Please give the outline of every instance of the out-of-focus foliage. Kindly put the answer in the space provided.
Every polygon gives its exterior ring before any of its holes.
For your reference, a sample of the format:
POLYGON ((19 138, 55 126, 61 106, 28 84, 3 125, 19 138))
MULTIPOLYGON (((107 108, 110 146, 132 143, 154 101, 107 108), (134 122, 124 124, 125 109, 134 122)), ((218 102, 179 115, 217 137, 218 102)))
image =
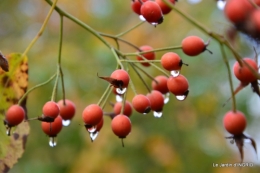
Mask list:
MULTIPOLYGON (((54 148, 48 147, 48 137, 41 131, 40 122, 34 121, 29 122, 31 130, 23 156, 10 172, 14 173, 19 172, 55 173, 59 172, 68 173, 160 173, 188 173, 192 172, 201 173, 209 173, 259 172, 257 157, 249 145, 245 144, 245 161, 254 163, 254 168, 214 167, 215 164, 240 162, 239 154, 235 145, 231 145, 224 137, 229 135, 222 126, 222 120, 224 113, 231 109, 231 101, 225 107, 221 106, 231 96, 230 92, 226 67, 223 61, 218 43, 212 39, 208 47, 213 53, 206 52, 196 57, 188 57, 180 50, 175 50, 189 66, 183 66, 182 73, 189 79, 190 93, 187 99, 181 102, 176 100, 174 96, 170 96, 170 101, 164 108, 163 117, 159 119, 154 118, 152 114, 142 115, 135 112, 131 117, 132 125, 132 132, 124 141, 125 147, 121 147, 121 141, 111 131, 109 117, 105 117, 104 125, 97 139, 92 143, 81 119, 81 113, 88 104, 97 103, 107 85, 105 81, 99 79, 96 75, 109 76, 116 67, 116 62, 110 50, 92 35, 72 22, 65 18, 64 23, 64 33, 62 53, 62 62, 66 91, 66 97, 74 101, 77 109, 76 115, 69 127, 64 127, 58 137, 58 145, 54 148)), ((50 7, 45 1, 35 0, 11 1, 3 0, 0 4, 0 49, 4 55, 14 52, 23 52, 40 28, 47 14, 50 7)), ((131 0, 79 0, 75 1, 59 0, 58 6, 83 21, 96 30, 104 33, 117 34, 129 29, 140 21, 138 16, 131 11, 131 0)), ((156 48, 180 45, 183 38, 189 35, 197 35, 206 40, 210 38, 176 13, 172 12, 165 17, 164 22, 156 27, 146 23, 127 34, 123 38, 138 46, 146 44, 156 48)), ((47 80, 56 72, 58 57, 59 35, 59 15, 54 12, 43 34, 28 54, 30 67, 29 76, 29 88, 47 80)), ((226 30, 230 25, 223 16, 222 11, 218 10, 214 0, 205 0, 198 4, 190 4, 183 0, 176 3, 176 7, 188 14, 213 31, 224 35, 226 30)), ((237 95, 237 107, 246 114, 248 121, 247 133, 259 143, 259 112, 258 108, 259 98, 251 92, 251 88, 246 88, 237 95)), ((41 116, 43 103, 50 100, 54 83, 50 83, 30 93, 27 100, 28 117, 41 116)), ((253 57, 251 41, 241 34, 234 48, 243 56, 253 57)), ((130 68, 131 78, 139 94, 147 92, 138 77, 130 68)), ((124 52, 135 52, 136 50, 122 43, 120 49, 124 52)), ((150 66, 147 70, 153 77, 162 73, 150 66)), ((233 55, 227 52, 231 68, 234 61, 233 55)), ((131 100, 134 94, 130 89, 126 99, 131 100)), ((111 112, 112 108, 108 103, 104 111, 111 112)), ((155 54, 158 60, 164 52, 159 52, 155 54)), ((60 86, 57 99, 62 98, 60 86)), ((108 101, 115 102, 113 94, 108 101)), ((111 44, 115 45, 114 40, 107 39, 111 44)), ((144 76, 149 85, 152 81, 144 76)), ((238 86, 238 81, 234 78, 234 84, 238 86)))

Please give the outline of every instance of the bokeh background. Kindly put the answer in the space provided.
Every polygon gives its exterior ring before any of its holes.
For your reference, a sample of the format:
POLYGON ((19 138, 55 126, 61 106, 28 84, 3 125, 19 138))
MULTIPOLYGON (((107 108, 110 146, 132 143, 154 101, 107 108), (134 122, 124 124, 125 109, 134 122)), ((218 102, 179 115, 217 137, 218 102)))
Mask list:
MULTIPOLYGON (((106 116, 103 128, 95 141, 91 142, 88 133, 85 129, 81 117, 81 113, 88 104, 97 103, 108 84, 96 76, 97 72, 103 76, 109 76, 116 67, 116 62, 110 50, 91 34, 79 26, 65 18, 64 23, 64 35, 62 53, 62 66, 64 75, 67 98, 75 102, 77 109, 76 115, 69 127, 64 127, 58 137, 58 145, 53 148, 48 146, 48 137, 41 131, 40 122, 34 121, 30 122, 31 130, 23 156, 9 173, 27 173, 31 172, 40 173, 157 173, 209 173, 259 172, 259 161, 250 143, 246 140, 244 148, 245 156, 244 162, 253 163, 254 167, 237 168, 231 167, 214 167, 215 164, 228 163, 239 163, 240 159, 237 147, 224 138, 229 135, 224 129, 222 123, 223 114, 231 109, 231 101, 225 107, 221 106, 230 97, 230 93, 227 70, 222 58, 218 43, 212 39, 208 47, 213 53, 205 52, 196 57, 188 57, 180 50, 175 50, 189 66, 182 69, 182 74, 186 76, 190 85, 190 93, 185 101, 179 101, 171 94, 170 101, 165 107, 162 118, 154 118, 152 113, 144 115, 134 112, 131 117, 132 125, 132 132, 124 141, 126 147, 121 147, 121 140, 112 133, 110 126, 111 119, 106 116)), ((0 4, 0 49, 4 55, 14 52, 22 53, 39 30, 50 8, 46 1, 34 0, 2 0, 0 4)), ((140 22, 139 18, 131 9, 131 0, 79 0, 75 1, 65 0, 59 0, 58 6, 89 25, 97 31, 115 35, 128 29, 140 22)), ((147 44, 155 48, 159 48, 180 45, 182 39, 189 35, 198 35, 206 41, 211 38, 174 12, 172 12, 165 17, 164 23, 155 27, 145 23, 123 37, 121 37, 138 46, 147 44)), ((43 34, 29 52, 29 88, 45 81, 56 72, 59 41, 59 15, 54 12, 43 34)), ((218 9, 216 0, 204 0, 198 3, 190 3, 185 0, 180 0, 175 6, 194 18, 214 32, 224 35, 230 24, 225 18, 222 11, 218 9)), ((251 92, 251 87, 246 87, 237 96, 237 108, 245 113, 248 123, 245 133, 255 139, 259 147, 260 139, 259 132, 259 97, 251 92)), ((54 82, 32 92, 27 99, 28 117, 35 117, 41 115, 42 106, 45 102, 50 100, 54 82)), ((257 46, 252 40, 241 34, 237 39, 235 45, 236 50, 244 57, 254 57, 253 46, 257 46)), ((130 69, 131 77, 138 93, 146 94, 147 91, 135 73, 130 69)), ((121 51, 130 53, 137 51, 121 43, 121 51)), ((147 67, 147 72, 154 76, 162 74, 152 67, 147 67)), ((231 68, 235 61, 233 55, 227 52, 231 68)), ((131 100, 134 95, 130 89, 126 99, 131 100)), ((111 112, 112 108, 108 103, 103 111, 111 112)), ((115 96, 111 95, 108 101, 115 102, 115 96)), ((156 56, 158 60, 164 52, 158 52, 156 56)), ((150 86, 151 80, 144 76, 146 81, 150 86)), ((60 87, 59 89, 58 100, 62 97, 60 87)), ((238 81, 234 78, 234 85, 238 86, 238 81)), ((107 40, 114 45, 113 39, 107 40)))

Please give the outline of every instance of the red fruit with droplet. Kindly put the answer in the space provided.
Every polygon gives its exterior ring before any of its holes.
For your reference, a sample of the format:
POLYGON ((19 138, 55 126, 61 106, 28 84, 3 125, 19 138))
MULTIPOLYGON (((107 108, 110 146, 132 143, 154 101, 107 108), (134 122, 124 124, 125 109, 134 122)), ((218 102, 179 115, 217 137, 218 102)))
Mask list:
POLYGON ((163 108, 164 104, 164 98, 161 92, 160 92, 156 90, 152 90, 151 93, 148 93, 147 96, 150 101, 151 105, 151 110, 158 112, 161 112, 163 108))
POLYGON ((114 71, 110 76, 110 77, 119 81, 122 81, 122 85, 121 88, 126 88, 128 86, 130 78, 128 72, 122 69, 118 69, 114 71))
POLYGON ((141 15, 145 18, 147 22, 152 23, 157 23, 159 24, 163 22, 163 15, 160 7, 156 2, 150 1, 146 1, 146 3, 145 1, 141 7, 141 15))
POLYGON ((165 94, 169 92, 167 85, 168 78, 166 76, 159 75, 158 77, 157 75, 154 79, 158 82, 152 81, 152 86, 153 90, 157 90, 161 92, 163 94, 165 94))
POLYGON ((61 116, 63 120, 69 120, 73 118, 75 114, 76 108, 75 109, 75 104, 71 101, 67 99, 65 99, 65 106, 64 104, 64 100, 62 100, 58 101, 58 105, 60 108, 60 116, 61 116))
MULTIPOLYGON (((163 14, 167 14, 170 13, 171 9, 172 11, 171 7, 170 7, 161 0, 155 0, 155 2, 159 5, 161 9, 163 14)), ((170 2, 174 5, 176 0, 170 0, 170 2)))
POLYGON ((167 86, 170 92, 177 96, 179 95, 183 95, 188 91, 189 85, 188 80, 184 76, 180 74, 180 75, 176 76, 178 77, 172 77, 174 76, 169 77, 168 81, 167 82, 167 86))
POLYGON ((234 135, 241 135, 245 129, 246 127, 246 119, 243 113, 239 111, 233 112, 234 111, 230 111, 226 113, 223 119, 223 124, 226 130, 230 133, 234 135))
POLYGON ((60 109, 57 103, 53 101, 49 101, 45 103, 42 109, 43 115, 47 117, 50 117, 54 119, 60 114, 60 109))
POLYGON ((197 36, 189 36, 185 38, 182 41, 181 46, 182 44, 182 49, 185 54, 191 56, 196 56, 205 51, 207 46, 201 38, 197 36))
POLYGON ((172 52, 168 52, 164 54, 161 58, 161 64, 163 67, 164 68, 169 71, 178 70, 180 70, 182 66, 182 60, 178 54, 172 52))
MULTIPOLYGON (((131 116, 132 112, 132 106, 130 102, 126 100, 124 108, 123 114, 129 117, 131 116)), ((122 102, 118 102, 114 105, 113 110, 115 115, 116 115, 120 114, 122 107, 123 102, 122 104, 122 102)))
POLYGON ((44 133, 51 137, 56 137, 58 133, 62 130, 62 120, 61 116, 57 116, 54 120, 54 122, 41 122, 41 126, 44 133))
POLYGON ((22 107, 18 105, 11 105, 13 106, 9 107, 5 115, 5 120, 4 120, 6 124, 10 127, 15 126, 19 124, 24 120, 25 116, 25 112, 23 108, 24 107, 22 107))
MULTIPOLYGON (((154 60, 155 58, 155 53, 153 52, 150 52, 142 54, 143 57, 148 60, 154 60)), ((151 46, 145 45, 143 46, 142 46, 139 48, 142 52, 154 50, 153 49, 151 46)), ((144 62, 140 64, 142 64, 142 65, 147 67, 151 65, 147 62, 144 62)), ((143 61, 144 60, 141 56, 137 56, 137 60, 143 61)))
POLYGON ((111 124, 112 132, 113 130, 114 134, 120 138, 125 138, 131 131, 131 122, 128 116, 121 114, 120 114, 116 116, 112 119, 111 124))
POLYGON ((91 104, 89 105, 83 110, 82 117, 85 124, 90 127, 93 126, 97 125, 101 120, 103 116, 103 112, 101 108, 101 107, 96 104, 91 104))
POLYGON ((224 13, 225 15, 232 23, 237 24, 244 23, 247 18, 247 17, 254 8, 252 4, 247 0, 228 0, 226 3, 224 10, 224 13))
POLYGON ((136 95, 132 100, 132 103, 133 107, 137 112, 142 113, 149 113, 151 109, 151 105, 150 101, 147 96, 140 94, 136 95))
MULTIPOLYGON (((134 12, 139 15, 141 15, 141 8, 142 4, 138 1, 140 0, 133 0, 131 4, 131 7, 134 12)), ((141 0, 142 2, 146 2, 148 0, 141 0)))
POLYGON ((249 58, 243 58, 242 61, 242 66, 237 62, 236 61, 233 67, 233 72, 234 74, 237 78, 239 80, 244 84, 247 84, 257 80, 257 78, 254 74, 245 64, 245 62, 256 72, 258 72, 258 66, 255 61, 249 58))

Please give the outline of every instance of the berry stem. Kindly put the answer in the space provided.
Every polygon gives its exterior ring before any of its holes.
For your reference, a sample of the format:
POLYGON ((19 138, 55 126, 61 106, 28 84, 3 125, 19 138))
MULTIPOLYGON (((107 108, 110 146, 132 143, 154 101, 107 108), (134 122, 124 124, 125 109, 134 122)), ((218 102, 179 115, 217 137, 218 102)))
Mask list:
POLYGON ((56 99, 58 84, 58 83, 60 75, 60 67, 58 64, 57 69, 57 73, 55 82, 52 93, 51 100, 51 101, 55 101, 56 99))
POLYGON ((137 92, 135 87, 131 79, 130 79, 129 83, 131 88, 134 93, 134 95, 137 95, 137 92))
POLYGON ((147 51, 140 51, 140 49, 138 53, 124 53, 123 56, 140 56, 142 54, 153 52, 167 51, 171 50, 182 49, 182 46, 173 46, 169 47, 159 48, 147 51))
POLYGON ((116 35, 117 39, 118 38, 130 32, 144 23, 146 22, 144 21, 142 21, 140 22, 129 29, 125 31, 120 33, 121 34, 116 35))
POLYGON ((117 61, 117 62, 122 70, 123 68, 124 70, 124 67, 119 58, 119 57, 114 48, 111 48, 111 50, 117 61))
POLYGON ((103 110, 105 106, 110 95, 112 91, 112 87, 110 87, 110 89, 107 93, 104 99, 103 98, 103 102, 101 106, 101 107, 103 110))
MULTIPOLYGON (((136 63, 141 63, 148 62, 144 60, 134 60, 124 59, 120 59, 121 62, 136 63)), ((149 63, 150 62, 155 63, 159 63, 162 61, 160 60, 148 60, 149 63)))
POLYGON ((223 46, 220 42, 220 48, 221 52, 224 62, 226 65, 228 73, 228 77, 231 94, 232 100, 232 108, 233 112, 236 112, 236 102, 235 95, 233 87, 232 77, 230 68, 227 57, 225 53, 225 51, 223 46))
MULTIPOLYGON (((157 83, 159 82, 155 80, 153 76, 152 76, 148 73, 142 68, 133 63, 132 63, 137 69, 138 67, 138 71, 139 70, 142 72, 149 78, 157 83)), ((150 61, 149 60, 149 62, 150 62, 150 61)))
POLYGON ((29 93, 38 88, 47 84, 53 80, 57 75, 58 74, 55 74, 52 76, 46 81, 37 85, 36 85, 28 90, 21 98, 18 102, 18 105, 22 105, 21 104, 25 98, 26 98, 29 93))
MULTIPOLYGON (((111 85, 109 84, 104 92, 99 100, 97 104, 98 105, 102 107, 101 104, 103 101, 105 97, 109 91, 109 90, 111 87, 111 85)), ((104 104, 103 103, 103 105, 104 105, 104 104)))

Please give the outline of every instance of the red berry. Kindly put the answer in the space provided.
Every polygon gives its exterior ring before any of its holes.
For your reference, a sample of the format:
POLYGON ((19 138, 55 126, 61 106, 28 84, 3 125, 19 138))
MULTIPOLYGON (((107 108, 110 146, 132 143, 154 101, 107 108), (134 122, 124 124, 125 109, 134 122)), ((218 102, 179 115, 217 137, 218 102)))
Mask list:
POLYGON ((122 86, 119 87, 123 88, 126 88, 128 86, 130 78, 128 72, 125 72, 127 71, 120 69, 115 70, 113 73, 112 73, 110 77, 119 81, 122 81, 122 86))
MULTIPOLYGON (((155 53, 153 52, 150 52, 142 54, 143 57, 148 60, 154 60, 155 58, 155 53)), ((146 51, 150 51, 154 49, 150 46, 146 45, 143 46, 142 45, 139 49, 144 52, 146 51)), ((148 66, 146 67, 150 66, 150 64, 145 62, 141 63, 143 66, 148 66)), ((137 56, 137 60, 143 61, 144 60, 141 56, 137 56)))
POLYGON ((132 104, 135 110, 140 113, 149 113, 151 109, 151 105, 150 101, 147 96, 140 94, 138 95, 136 95, 132 100, 132 104))
POLYGON ((128 117, 128 116, 121 114, 120 114, 116 116, 112 119, 111 124, 112 131, 113 131, 115 135, 116 135, 120 138, 125 138, 131 131, 131 122, 129 118, 128 117))
MULTIPOLYGON (((161 9, 163 14, 168 14, 172 9, 166 4, 161 0, 155 0, 155 2, 159 5, 161 9)), ((171 0, 169 1, 173 4, 175 4, 175 0, 171 0)))
POLYGON ((151 93, 147 94, 148 99, 150 100, 151 106, 151 110, 158 112, 161 112, 163 108, 164 104, 164 98, 161 92, 157 91, 158 90, 155 90, 151 91, 151 93))
POLYGON ((164 68, 169 71, 178 70, 180 70, 182 65, 182 60, 178 54, 171 52, 167 52, 169 53, 165 53, 161 58, 161 64, 163 67, 164 68))
POLYGON ((102 118, 96 126, 96 130, 94 131, 100 131, 103 126, 103 121, 104 123, 103 115, 102 118))
POLYGON ((244 63, 245 62, 255 70, 255 72, 258 72, 258 67, 255 61, 249 58, 243 58, 242 60, 243 64, 242 62, 242 68, 238 62, 235 62, 234 67, 233 65, 233 70, 234 74, 237 78, 239 80, 243 83, 246 84, 250 83, 257 80, 257 78, 253 73, 244 63))
POLYGON ((25 116, 25 112, 23 108, 21 106, 17 105, 12 105, 7 111, 5 116, 5 120, 4 120, 6 124, 10 127, 15 126, 19 124, 24 120, 25 116))
POLYGON ((63 120, 68 120, 72 119, 75 114, 76 108, 75 109, 75 104, 71 101, 67 99, 65 99, 65 106, 64 104, 64 100, 60 100, 58 103, 58 104, 60 108, 60 116, 61 116, 63 120))
POLYGON ((103 112, 100 106, 99 106, 95 104, 90 104, 92 105, 88 105, 83 111, 82 116, 83 120, 86 125, 92 127, 90 126, 94 126, 98 124, 101 120, 103 116, 103 112))
MULTIPOLYGON (((132 112, 132 107, 130 102, 126 100, 124 108, 123 114, 129 117, 131 116, 132 112)), ((122 107, 122 102, 118 102, 114 105, 113 110, 115 115, 116 115, 120 114, 122 107)))
POLYGON ((44 133, 51 137, 56 137, 57 135, 61 130, 63 125, 62 124, 62 120, 61 116, 57 116, 54 121, 55 122, 41 122, 41 126, 44 133))
POLYGON ((157 82, 153 81, 152 82, 152 86, 153 90, 157 90, 161 92, 163 94, 165 94, 169 92, 167 85, 167 80, 169 79, 165 76, 160 75, 154 78, 157 82))
POLYGON ((246 19, 248 15, 254 8, 251 3, 247 0, 228 0, 226 3, 224 10, 224 13, 227 18, 232 22, 235 24, 239 24, 245 22, 246 19))
POLYGON ((167 82, 167 86, 170 92, 177 96, 179 95, 183 95, 188 91, 189 85, 188 80, 184 76, 180 74, 180 75, 176 76, 178 77, 172 77, 174 76, 169 77, 168 81, 167 82))
POLYGON ((243 113, 239 111, 233 112, 234 111, 230 111, 226 113, 223 119, 223 124, 226 130, 230 133, 234 135, 241 135, 245 129, 246 127, 246 119, 243 113))
POLYGON ((50 117, 54 119, 58 116, 60 112, 60 108, 59 108, 58 104, 53 101, 49 101, 45 103, 42 109, 43 115, 46 117, 50 117))
POLYGON ((250 15, 249 19, 253 26, 255 31, 259 33, 260 29, 260 10, 253 10, 253 11, 250 15))
MULTIPOLYGON (((142 4, 138 1, 140 0, 133 0, 131 4, 132 9, 136 14, 141 15, 141 10, 140 12, 142 4)), ((146 2, 148 0, 141 0, 142 2, 146 2)))
POLYGON ((157 23, 159 24, 163 22, 163 15, 160 7, 156 2, 150 1, 146 1, 146 3, 145 1, 141 7, 141 13, 144 18, 145 18, 147 22, 152 23, 157 23))
POLYGON ((189 36, 184 39, 183 38, 181 45, 182 43, 182 49, 185 54, 191 56, 196 56, 205 51, 206 50, 206 46, 204 42, 200 37, 194 36, 189 36))

